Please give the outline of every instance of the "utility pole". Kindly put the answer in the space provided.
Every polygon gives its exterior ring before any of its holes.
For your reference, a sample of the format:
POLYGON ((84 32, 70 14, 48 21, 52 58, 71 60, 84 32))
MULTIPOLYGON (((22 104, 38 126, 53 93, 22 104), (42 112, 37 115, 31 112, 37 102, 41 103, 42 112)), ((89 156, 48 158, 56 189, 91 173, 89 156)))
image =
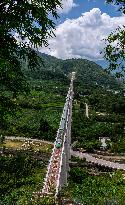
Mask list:
POLYGON ((88 119, 89 117, 89 110, 88 105, 89 104, 85 103, 86 109, 85 114, 88 119))

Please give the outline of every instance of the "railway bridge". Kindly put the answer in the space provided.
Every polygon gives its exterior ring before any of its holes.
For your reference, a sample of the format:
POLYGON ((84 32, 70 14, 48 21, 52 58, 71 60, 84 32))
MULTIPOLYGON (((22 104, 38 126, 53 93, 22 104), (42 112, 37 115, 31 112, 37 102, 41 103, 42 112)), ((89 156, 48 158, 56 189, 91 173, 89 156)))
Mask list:
POLYGON ((44 194, 54 194, 55 196, 56 197, 63 186, 67 184, 67 180, 69 169, 70 150, 71 140, 71 128, 72 110, 73 90, 73 81, 75 78, 75 72, 72 72, 71 76, 71 80, 67 96, 66 95, 66 100, 63 111, 59 127, 56 138, 54 143, 54 147, 52 153, 49 163, 47 171, 42 192, 44 194))

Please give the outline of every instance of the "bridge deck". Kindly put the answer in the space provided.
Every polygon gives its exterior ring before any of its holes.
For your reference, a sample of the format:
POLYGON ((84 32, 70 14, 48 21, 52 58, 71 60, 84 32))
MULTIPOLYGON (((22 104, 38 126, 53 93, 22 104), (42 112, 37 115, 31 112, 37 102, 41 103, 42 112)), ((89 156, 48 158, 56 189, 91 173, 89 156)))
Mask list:
POLYGON ((58 179, 59 170, 60 166, 60 162, 61 158, 62 148, 58 149, 55 149, 55 152, 53 154, 51 163, 47 179, 46 184, 44 188, 44 193, 53 193, 55 190, 57 185, 56 183, 58 179))

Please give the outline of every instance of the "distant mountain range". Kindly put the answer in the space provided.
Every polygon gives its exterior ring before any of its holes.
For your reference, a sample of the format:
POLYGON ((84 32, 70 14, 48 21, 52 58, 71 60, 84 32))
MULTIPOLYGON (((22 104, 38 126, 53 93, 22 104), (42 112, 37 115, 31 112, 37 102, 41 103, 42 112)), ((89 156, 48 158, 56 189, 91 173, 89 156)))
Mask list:
POLYGON ((103 68, 106 69, 108 66, 108 62, 105 60, 98 60, 94 62, 99 65, 103 68))

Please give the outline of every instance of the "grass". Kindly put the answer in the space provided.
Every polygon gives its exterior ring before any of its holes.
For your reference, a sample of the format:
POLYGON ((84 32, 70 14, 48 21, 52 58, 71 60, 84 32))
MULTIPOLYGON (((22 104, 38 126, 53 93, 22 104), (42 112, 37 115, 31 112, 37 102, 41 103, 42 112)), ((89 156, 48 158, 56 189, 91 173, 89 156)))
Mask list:
POLYGON ((4 144, 6 148, 10 148, 17 149, 21 148, 21 147, 23 144, 23 142, 18 140, 5 140, 5 143, 4 144))
POLYGON ((46 142, 42 142, 36 141, 35 142, 31 141, 26 141, 28 140, 22 141, 18 140, 14 139, 16 140, 5 140, 5 143, 4 144, 6 148, 19 149, 32 149, 34 151, 39 151, 47 153, 51 153, 53 146, 52 144, 47 144, 46 142))

